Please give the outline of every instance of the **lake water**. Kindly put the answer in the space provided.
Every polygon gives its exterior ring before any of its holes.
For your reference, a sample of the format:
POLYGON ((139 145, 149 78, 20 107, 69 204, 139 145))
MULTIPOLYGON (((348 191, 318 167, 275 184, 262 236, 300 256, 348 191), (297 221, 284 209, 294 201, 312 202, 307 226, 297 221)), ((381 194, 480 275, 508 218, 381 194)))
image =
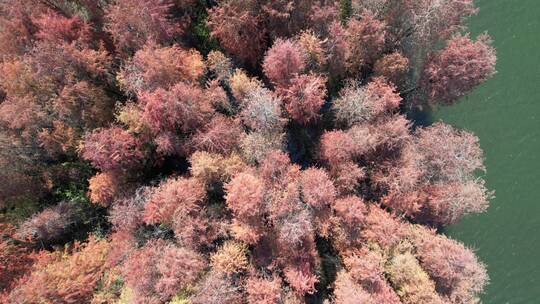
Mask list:
POLYGON ((486 30, 493 37, 498 56, 497 75, 463 100, 459 105, 439 109, 433 114, 433 118, 473 132, 480 138, 480 144, 485 152, 487 172, 487 186, 497 192, 487 213, 468 217, 458 224, 448 228, 446 233, 477 249, 477 254, 487 264, 491 280, 482 301, 487 304, 524 303, 540 303, 540 20, 540 0, 476 0, 480 12, 468 22, 474 36, 486 30))

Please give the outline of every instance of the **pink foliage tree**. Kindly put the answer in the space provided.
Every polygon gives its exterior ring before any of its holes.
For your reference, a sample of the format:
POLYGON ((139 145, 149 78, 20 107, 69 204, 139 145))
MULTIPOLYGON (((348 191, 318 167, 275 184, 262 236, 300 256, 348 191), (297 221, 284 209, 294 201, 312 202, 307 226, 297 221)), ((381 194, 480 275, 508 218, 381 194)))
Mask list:
POLYGON ((203 184, 199 181, 195 179, 181 178, 170 178, 155 189, 150 197, 148 202, 145 206, 144 219, 146 223, 170 223, 173 221, 175 212, 179 210, 185 213, 199 210, 204 200, 206 195, 203 184))
POLYGON ((260 58, 264 50, 265 34, 265 29, 261 24, 260 18, 254 10, 255 2, 250 0, 237 0, 233 1, 225 1, 216 6, 209 11, 209 25, 212 30, 211 34, 218 39, 227 52, 245 62, 253 66, 260 58))
POLYGON ((317 121, 320 116, 320 110, 324 103, 326 94, 325 81, 322 77, 311 75, 300 75, 291 80, 289 87, 287 89, 281 90, 285 105, 285 108, 290 116, 296 121, 302 124, 306 124, 312 122, 317 121))
POLYGON ((248 243, 256 243, 259 239, 262 233, 262 229, 261 216, 263 211, 264 195, 264 185, 261 179, 248 172, 237 174, 225 187, 227 193, 226 200, 228 208, 232 210, 236 217, 235 222, 237 238, 248 243))
POLYGON ((305 53, 300 44, 296 41, 290 40, 277 39, 272 46, 266 53, 263 63, 263 69, 266 76, 275 85, 279 87, 286 88, 288 87, 295 76, 303 72, 305 68, 307 58, 305 53))
POLYGON ((128 258, 123 266, 122 271, 127 284, 133 291, 137 298, 150 302, 162 302, 168 300, 183 288, 196 280, 204 268, 206 264, 204 260, 199 254, 188 249, 165 243, 161 240, 151 241, 141 248, 137 250, 128 258))
POLYGON ((47 12, 34 18, 33 22, 39 29, 35 35, 38 39, 52 43, 57 43, 77 41, 78 40, 84 43, 90 43, 91 35, 91 26, 82 20, 77 15, 69 18, 52 11, 47 11, 47 12))
POLYGON ((206 120, 212 115, 213 110, 202 89, 196 86, 180 82, 174 86, 169 90, 158 89, 150 93, 145 93, 140 96, 141 101, 144 106, 144 110, 142 114, 142 120, 149 126, 151 130, 157 133, 165 131, 175 132, 177 130, 184 132, 192 131, 203 125, 206 120))
POLYGON ((237 121, 224 116, 215 116, 204 129, 200 130, 193 136, 192 143, 194 148, 198 150, 202 150, 214 153, 228 154, 234 151, 239 144, 239 140, 243 134, 243 131, 240 125, 237 121))
POLYGON ((145 0, 114 0, 106 10, 106 29, 112 36, 118 49, 124 52, 132 52, 142 48, 149 40, 153 40, 159 43, 169 40, 183 31, 182 24, 178 20, 174 20, 171 12, 173 5, 173 1, 145 0))
POLYGON ((168 89, 170 87, 181 81, 192 83, 196 83, 204 72, 205 66, 202 56, 195 49, 187 50, 175 45, 168 47, 161 47, 152 43, 146 43, 142 49, 138 50, 135 54, 126 64, 118 76, 121 84, 129 93, 140 93, 146 91, 152 91, 158 88, 168 89))
POLYGON ((423 267, 435 281, 438 289, 444 294, 448 296, 453 303, 464 303, 476 299, 479 294, 488 280, 488 276, 486 270, 485 265, 479 262, 473 251, 462 244, 443 236, 435 236, 432 231, 427 231, 424 229, 419 229, 415 238, 418 251, 419 260, 423 267))
POLYGON ((281 299, 281 280, 278 278, 274 278, 270 280, 262 278, 253 277, 248 279, 246 284, 247 294, 247 299, 249 304, 254 304, 258 303, 265 304, 271 304, 275 303, 281 299))
POLYGON ((336 191, 332 181, 327 172, 323 169, 313 168, 309 168, 302 171, 302 174, 300 178, 300 183, 302 191, 302 196, 305 203, 315 209, 322 209, 326 206, 330 205, 334 202, 336 195, 336 191))
POLYGON ((451 104, 493 75, 495 72, 496 57, 494 48, 491 45, 491 40, 487 34, 481 34, 475 42, 467 35, 463 36, 459 35, 451 39, 447 44, 445 48, 432 54, 425 65, 420 83, 422 89, 431 103, 440 102, 444 104, 451 104))
POLYGON ((346 29, 346 38, 349 46, 348 69, 355 75, 358 73, 360 68, 364 65, 371 65, 381 53, 385 45, 386 28, 386 24, 377 19, 368 11, 364 11, 359 17, 359 19, 350 19, 347 24, 346 29))
POLYGON ((415 105, 451 104, 494 74, 495 53, 487 34, 471 40, 463 19, 477 12, 472 0, 369 0, 358 1, 242 0, 204 1, 187 0, 31 1, 4 0, 0 2, 0 172, 0 218, 19 224, 18 230, 0 224, 0 303, 188 303, 197 304, 278 303, 294 304, 308 302, 388 304, 477 303, 488 279, 485 268, 472 250, 431 230, 460 220, 466 214, 484 212, 492 195, 479 174, 485 170, 478 138, 471 133, 440 123, 422 127, 410 120, 409 110, 415 105), (86 244, 71 241, 83 231, 72 231, 79 220, 96 232, 109 220, 111 235, 89 238, 86 244), (85 190, 89 200, 102 206, 78 204, 85 190), (40 246, 48 248, 35 256, 26 246, 40 246), (98 172, 88 170, 85 160, 98 172), (63 203, 49 205, 51 198, 63 203), (73 197, 75 204, 62 201, 73 197))
POLYGON ((143 158, 143 154, 140 147, 140 143, 135 137, 119 127, 113 127, 106 129, 98 129, 86 135, 80 149, 80 153, 83 158, 91 162, 94 167, 104 171, 121 171, 131 167, 137 167, 143 158))

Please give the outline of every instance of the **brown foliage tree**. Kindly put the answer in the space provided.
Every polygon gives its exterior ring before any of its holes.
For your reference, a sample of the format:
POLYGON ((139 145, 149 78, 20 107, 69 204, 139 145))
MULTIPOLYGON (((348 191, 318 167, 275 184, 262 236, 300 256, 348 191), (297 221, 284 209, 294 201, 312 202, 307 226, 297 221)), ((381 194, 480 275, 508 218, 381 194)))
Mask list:
POLYGON ((69 228, 76 223, 76 210, 71 203, 63 201, 52 207, 47 208, 31 217, 21 224, 16 233, 17 238, 24 240, 40 242, 43 244, 50 244, 58 240, 67 233, 69 228))

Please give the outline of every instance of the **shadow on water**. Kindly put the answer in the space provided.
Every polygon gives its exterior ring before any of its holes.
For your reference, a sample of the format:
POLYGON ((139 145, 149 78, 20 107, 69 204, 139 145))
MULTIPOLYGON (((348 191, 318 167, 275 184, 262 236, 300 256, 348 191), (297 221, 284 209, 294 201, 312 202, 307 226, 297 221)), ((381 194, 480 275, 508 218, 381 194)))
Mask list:
POLYGON ((431 125, 434 121, 435 120, 433 116, 433 114, 431 110, 425 110, 413 109, 406 112, 407 119, 408 118, 413 124, 412 126, 414 130, 418 127, 421 127, 431 125))

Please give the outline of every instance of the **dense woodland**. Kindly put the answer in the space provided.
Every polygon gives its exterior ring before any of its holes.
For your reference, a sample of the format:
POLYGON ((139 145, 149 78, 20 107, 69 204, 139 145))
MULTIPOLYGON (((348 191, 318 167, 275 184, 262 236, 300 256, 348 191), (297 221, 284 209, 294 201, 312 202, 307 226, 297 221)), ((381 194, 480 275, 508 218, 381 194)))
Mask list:
POLYGON ((477 304, 488 279, 486 268, 471 249, 441 234, 443 226, 458 222, 465 215, 485 211, 493 194, 483 183, 483 154, 476 135, 440 122, 428 125, 414 114, 431 107, 450 106, 495 73, 496 56, 488 35, 470 36, 464 22, 477 11, 472 0, 78 0, 0 0, 0 301, 7 303, 83 303, 268 304, 272 303, 397 304, 477 304))

